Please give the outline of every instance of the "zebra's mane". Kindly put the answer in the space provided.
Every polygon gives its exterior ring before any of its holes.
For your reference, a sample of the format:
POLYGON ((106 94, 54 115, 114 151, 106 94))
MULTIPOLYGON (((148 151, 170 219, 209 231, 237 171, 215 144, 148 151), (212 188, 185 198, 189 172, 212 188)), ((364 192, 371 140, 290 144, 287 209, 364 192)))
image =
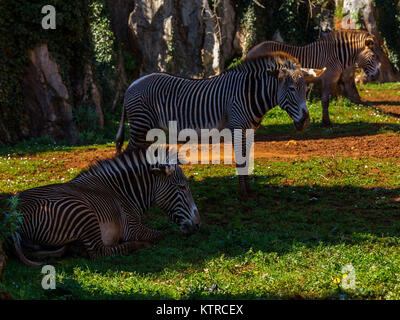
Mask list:
POLYGON ((165 150, 167 156, 159 163, 151 164, 147 161, 146 154, 147 149, 134 147, 130 147, 130 148, 126 150, 118 155, 105 159, 100 160, 96 160, 93 164, 88 167, 80 172, 73 180, 84 177, 109 168, 116 167, 127 166, 131 167, 135 169, 139 169, 145 167, 149 167, 163 165, 169 163, 169 150, 168 146, 165 150))
POLYGON ((316 41, 332 41, 339 40, 337 41, 349 40, 361 37, 369 37, 367 36, 373 37, 373 35, 367 31, 365 30, 350 29, 346 29, 344 30, 336 31, 332 31, 323 36, 319 39, 316 41), (348 36, 353 36, 351 37, 346 37, 348 36))
POLYGON ((113 167, 113 164, 126 163, 135 168, 136 167, 138 168, 143 166, 147 166, 146 156, 145 151, 139 148, 132 148, 123 152, 118 155, 105 159, 97 160, 87 168, 83 170, 76 176, 74 180, 82 177, 90 175, 91 173, 95 173, 99 171, 102 171, 108 167, 113 167))
POLYGON ((248 69, 249 65, 251 67, 254 65, 260 65, 259 62, 263 62, 262 65, 266 66, 269 70, 280 69, 284 67, 290 69, 300 69, 300 64, 298 59, 285 52, 279 51, 275 51, 273 52, 263 52, 257 55, 250 58, 246 58, 243 62, 236 67, 229 70, 227 72, 231 71, 238 70, 248 69))

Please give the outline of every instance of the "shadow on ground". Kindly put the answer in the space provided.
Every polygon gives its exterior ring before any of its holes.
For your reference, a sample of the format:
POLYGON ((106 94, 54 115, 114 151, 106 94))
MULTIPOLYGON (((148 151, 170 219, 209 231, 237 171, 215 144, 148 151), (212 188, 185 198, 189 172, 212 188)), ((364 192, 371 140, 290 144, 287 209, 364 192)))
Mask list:
MULTIPOLYGON (((60 261, 56 268, 59 272, 72 273, 75 267, 98 274, 105 274, 109 272, 133 272, 143 275, 160 275, 165 269, 186 272, 187 268, 202 268, 205 262, 214 257, 232 257, 244 255, 251 247, 253 251, 276 252, 279 257, 294 250, 293 243, 310 248, 340 244, 356 245, 364 243, 367 237, 398 237, 400 233, 400 213, 399 196, 400 188, 389 189, 383 188, 365 188, 350 186, 339 187, 305 186, 283 186, 269 183, 274 176, 256 176, 252 184, 257 193, 255 197, 244 203, 237 198, 237 180, 230 177, 208 178, 192 183, 192 190, 202 216, 203 225, 200 232, 189 237, 183 236, 167 217, 156 210, 148 217, 146 223, 155 228, 163 230, 166 238, 154 246, 152 250, 143 249, 126 256, 117 256, 91 260, 67 257, 60 261)), ((83 286, 70 278, 56 291, 49 293, 51 299, 112 299, 162 299, 169 298, 154 292, 145 294, 138 292, 130 292, 119 295, 109 294, 89 285, 83 286)), ((205 297, 195 290, 186 296, 190 299, 206 298, 219 299, 299 299, 310 298, 299 293, 291 296, 281 295, 275 292, 253 292, 249 289, 245 294, 229 295, 217 290, 210 297, 205 297)), ((39 269, 26 267, 14 258, 10 258, 6 275, 8 282, 36 277, 39 269)), ((338 298, 338 293, 333 291, 324 298, 338 298)))

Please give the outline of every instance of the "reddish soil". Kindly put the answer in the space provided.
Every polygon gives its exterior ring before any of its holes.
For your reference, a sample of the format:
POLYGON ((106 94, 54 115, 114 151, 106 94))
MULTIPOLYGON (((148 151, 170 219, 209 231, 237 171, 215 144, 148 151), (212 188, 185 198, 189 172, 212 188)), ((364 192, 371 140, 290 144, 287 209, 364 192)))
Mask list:
MULTIPOLYGON (((261 158, 273 160, 278 160, 302 158, 303 159, 316 156, 335 156, 359 158, 364 157, 389 158, 396 158, 400 157, 400 135, 393 133, 389 134, 380 134, 364 136, 356 136, 332 138, 321 138, 298 140, 281 140, 266 136, 267 139, 256 139, 255 146, 254 158, 261 158)), ((69 152, 60 152, 56 154, 50 154, 44 157, 39 154, 30 158, 47 159, 56 158, 64 163, 66 167, 71 168, 83 169, 99 160, 111 157, 115 155, 115 148, 111 146, 105 150, 103 148, 100 153, 98 149, 92 148, 82 149, 69 152)), ((390 95, 384 94, 384 96, 363 98, 364 101, 372 102, 375 108, 383 110, 394 115, 400 115, 400 96, 390 95)))
MULTIPOLYGON (((313 139, 281 141, 257 141, 255 149, 255 158, 281 159, 294 158, 306 158, 316 156, 339 156, 359 158, 360 157, 395 158, 400 157, 400 135, 394 134, 379 134, 368 136, 360 136, 340 137, 332 139, 313 139)), ((363 97, 363 101, 372 103, 373 107, 383 111, 394 116, 400 116, 400 96, 386 92, 381 92, 377 95, 363 97)))
POLYGON ((400 156, 400 135, 392 134, 380 134, 372 136, 343 137, 332 139, 317 139, 263 142, 263 141, 256 142, 255 153, 255 158, 269 158, 274 159, 297 158, 308 158, 314 156, 329 156, 360 157, 395 158, 400 156))
POLYGON ((106 149, 89 148, 71 151, 63 151, 55 153, 43 154, 39 153, 28 157, 29 159, 46 160, 56 160, 62 162, 65 166, 65 168, 71 168, 82 169, 86 168, 91 165, 95 164, 97 161, 109 158, 115 155, 115 147, 110 147, 106 149))

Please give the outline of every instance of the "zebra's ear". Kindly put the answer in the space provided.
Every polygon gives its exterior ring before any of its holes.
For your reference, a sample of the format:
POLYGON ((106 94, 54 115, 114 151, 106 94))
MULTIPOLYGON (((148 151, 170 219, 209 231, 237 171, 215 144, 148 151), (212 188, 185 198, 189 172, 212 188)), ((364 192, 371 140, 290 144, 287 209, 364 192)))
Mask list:
POLYGON ((307 84, 308 83, 313 82, 319 79, 321 76, 326 70, 326 68, 321 69, 305 68, 301 68, 304 78, 307 84))
POLYGON ((282 69, 276 70, 267 70, 268 74, 273 77, 277 78, 278 80, 282 80, 286 78, 289 74, 287 70, 288 69, 283 68, 282 69))
POLYGON ((151 173, 156 175, 159 176, 163 176, 167 177, 171 175, 172 175, 175 170, 176 169, 172 166, 168 165, 161 165, 158 167, 154 167, 150 169, 151 173))
POLYGON ((371 49, 373 48, 375 43, 373 38, 366 38, 365 41, 365 46, 371 49))

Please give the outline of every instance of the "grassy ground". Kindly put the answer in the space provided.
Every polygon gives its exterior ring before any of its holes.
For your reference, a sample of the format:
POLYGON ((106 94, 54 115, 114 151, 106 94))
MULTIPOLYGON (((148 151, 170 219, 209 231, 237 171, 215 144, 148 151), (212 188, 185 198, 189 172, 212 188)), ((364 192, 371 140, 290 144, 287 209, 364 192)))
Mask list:
MULTIPOLYGON (((12 256, 9 260, 3 286, 18 299, 157 299, 161 298, 184 299, 237 299, 270 298, 400 299, 400 162, 397 158, 345 157, 331 155, 299 159, 281 160, 257 159, 251 185, 258 195, 246 203, 240 201, 237 192, 237 178, 233 167, 221 165, 184 166, 185 175, 193 177, 191 187, 197 205, 203 216, 202 231, 189 237, 182 236, 176 227, 155 207, 147 217, 147 224, 164 232, 166 237, 151 249, 140 250, 130 255, 91 260, 67 257, 60 261, 53 261, 57 272, 57 290, 45 290, 41 289, 41 268, 27 268, 12 256), (342 285, 350 275, 341 269, 350 263, 354 269, 355 289, 344 289, 342 285)), ((0 192, 3 196, 35 186, 70 180, 82 169, 66 156, 72 154, 81 157, 89 153, 110 153, 112 144, 77 147, 59 146, 41 142, 0 149, 0 192)), ((286 114, 277 108, 270 112, 264 120, 260 135, 268 135, 273 139, 305 139, 309 136, 332 139, 341 136, 386 134, 399 135, 399 117, 373 103, 368 106, 359 106, 343 99, 331 103, 332 129, 323 129, 317 124, 321 121, 320 101, 309 103, 311 116, 314 120, 309 131, 299 134, 294 132, 292 122, 286 114)), ((369 85, 359 88, 363 97, 377 97, 392 109, 400 84, 369 85)))

